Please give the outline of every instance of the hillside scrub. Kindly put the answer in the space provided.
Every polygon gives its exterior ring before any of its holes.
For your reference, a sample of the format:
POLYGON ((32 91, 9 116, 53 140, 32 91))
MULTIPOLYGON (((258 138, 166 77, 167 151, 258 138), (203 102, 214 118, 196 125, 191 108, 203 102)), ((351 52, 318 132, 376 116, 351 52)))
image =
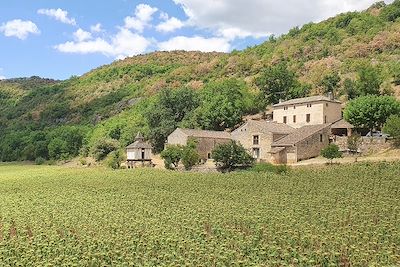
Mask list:
POLYGON ((214 130, 234 129, 240 123, 243 116, 264 111, 265 107, 282 99, 288 99, 333 91, 336 97, 344 101, 369 94, 398 94, 400 71, 398 60, 400 38, 399 29, 400 0, 396 0, 390 5, 379 3, 362 12, 348 12, 318 23, 311 23, 291 29, 288 33, 280 36, 273 36, 267 41, 259 45, 231 53, 167 52, 158 52, 133 57, 100 67, 80 77, 75 76, 65 81, 57 81, 35 77, 0 81, 0 137, 1 161, 32 160, 36 158, 68 158, 76 155, 76 149, 65 152, 65 140, 53 140, 51 132, 60 127, 69 126, 85 129, 80 152, 88 155, 99 140, 110 138, 118 142, 118 148, 123 148, 134 140, 134 134, 140 131, 149 139, 158 152, 162 150, 165 139, 175 126, 214 130), (48 146, 52 141, 51 154, 48 146), (167 101, 160 100, 166 95, 167 101))

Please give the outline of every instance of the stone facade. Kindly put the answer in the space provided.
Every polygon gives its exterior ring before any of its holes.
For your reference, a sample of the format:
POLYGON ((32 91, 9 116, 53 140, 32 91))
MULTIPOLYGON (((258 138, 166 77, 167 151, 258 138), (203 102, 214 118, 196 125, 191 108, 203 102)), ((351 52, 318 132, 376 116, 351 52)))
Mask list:
POLYGON ((294 163, 303 160, 319 156, 322 149, 329 145, 330 139, 330 125, 328 124, 321 125, 305 126, 297 130, 291 134, 285 137, 278 140, 272 144, 273 149, 271 149, 271 158, 274 163, 284 164, 289 163, 294 163), (283 151, 285 151, 286 155, 283 155, 283 151))
POLYGON ((208 131, 195 130, 187 129, 182 129, 178 128, 172 133, 168 136, 167 141, 167 145, 179 145, 186 146, 189 140, 194 140, 197 144, 196 148, 198 153, 203 161, 211 158, 212 152, 216 146, 230 142, 232 140, 230 134, 226 132, 208 131))
POLYGON ((311 97, 300 99, 294 99, 274 105, 273 117, 275 122, 281 123, 285 123, 291 127, 298 128, 309 125, 316 125, 334 123, 342 118, 341 107, 341 103, 328 97, 318 96, 316 97, 311 97))
POLYGON ((256 160, 261 162, 270 161, 270 156, 271 144, 275 141, 291 133, 294 129, 286 125, 272 122, 263 121, 259 121, 249 120, 249 121, 234 131, 233 131, 231 135, 233 140, 240 143, 256 160))

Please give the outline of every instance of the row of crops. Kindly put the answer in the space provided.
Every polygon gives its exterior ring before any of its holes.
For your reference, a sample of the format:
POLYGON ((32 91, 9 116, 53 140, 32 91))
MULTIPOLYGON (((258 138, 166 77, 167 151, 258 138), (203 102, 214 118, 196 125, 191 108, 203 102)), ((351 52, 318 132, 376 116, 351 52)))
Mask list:
POLYGON ((379 163, 343 166, 296 169, 285 175, 251 173, 215 174, 180 173, 152 170, 122 171, 111 171, 103 169, 75 169, 60 167, 0 165, 0 266, 351 266, 400 266, 400 163, 379 163))

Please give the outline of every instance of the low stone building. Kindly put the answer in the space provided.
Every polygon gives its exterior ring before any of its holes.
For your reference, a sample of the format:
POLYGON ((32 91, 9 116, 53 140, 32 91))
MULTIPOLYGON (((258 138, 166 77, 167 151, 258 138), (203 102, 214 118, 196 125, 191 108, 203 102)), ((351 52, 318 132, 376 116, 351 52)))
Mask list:
POLYGON ((145 142, 143 135, 140 133, 138 133, 135 139, 135 142, 126 147, 127 157, 127 167, 129 168, 133 168, 140 165, 140 166, 144 166, 146 165, 151 166, 152 164, 152 155, 153 157, 152 151, 152 147, 149 143, 145 142))
POLYGON ((232 139, 240 143, 244 148, 248 150, 257 161, 269 161, 270 157, 271 144, 275 141, 295 131, 295 129, 287 125, 274 122, 250 120, 231 133, 232 139))
POLYGON ((212 152, 217 145, 227 143, 232 140, 230 132, 216 131, 209 131, 203 130, 187 129, 177 128, 174 132, 169 135, 167 139, 167 145, 179 145, 186 146, 189 140, 191 139, 195 141, 197 145, 197 150, 202 160, 211 159, 212 152))
POLYGON ((330 129, 331 124, 323 124, 321 125, 313 125, 300 128, 288 135, 272 143, 270 153, 271 155, 270 160, 272 163, 279 164, 293 163, 319 156, 322 149, 329 145, 330 140, 329 140, 331 128, 330 129))

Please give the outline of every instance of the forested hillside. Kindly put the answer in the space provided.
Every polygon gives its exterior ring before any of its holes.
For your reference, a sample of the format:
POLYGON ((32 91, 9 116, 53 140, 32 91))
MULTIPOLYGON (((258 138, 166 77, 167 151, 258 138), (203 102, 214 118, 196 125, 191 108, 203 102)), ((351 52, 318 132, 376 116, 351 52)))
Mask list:
POLYGON ((365 94, 392 94, 400 97, 400 0, 396 0, 392 5, 377 3, 365 11, 342 14, 317 24, 311 23, 291 29, 286 35, 271 38, 261 45, 230 53, 170 52, 157 52, 125 59, 94 70, 80 77, 73 77, 64 81, 54 81, 35 77, 0 81, 0 161, 47 159, 66 159, 80 155, 90 155, 101 161, 109 152, 123 148, 132 141, 138 130, 142 131, 152 142, 157 150, 161 150, 167 135, 177 126, 219 130, 233 128, 241 122, 243 116, 260 112, 280 98, 287 99, 332 91, 343 101, 365 94))

